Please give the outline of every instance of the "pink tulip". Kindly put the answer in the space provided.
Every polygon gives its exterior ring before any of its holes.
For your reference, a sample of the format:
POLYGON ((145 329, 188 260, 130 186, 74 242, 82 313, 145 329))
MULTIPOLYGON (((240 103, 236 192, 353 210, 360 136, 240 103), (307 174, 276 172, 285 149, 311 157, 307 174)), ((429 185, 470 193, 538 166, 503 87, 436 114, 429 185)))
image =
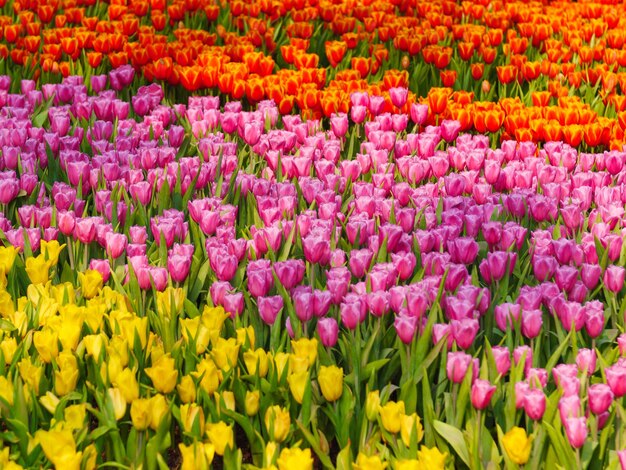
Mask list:
POLYGON ((616 398, 620 398, 626 394, 626 367, 618 363, 605 369, 606 378, 607 382, 613 393, 616 398))
POLYGON ((469 367, 472 362, 472 357, 468 354, 460 352, 450 352, 448 353, 446 370, 448 379, 453 382, 458 384, 462 383, 467 373, 469 367))
POLYGON ((529 418, 535 421, 540 420, 543 416, 545 412, 546 406, 546 397, 544 393, 541 389, 534 388, 530 388, 525 394, 523 407, 525 411, 529 418))
POLYGON ((260 317, 267 325, 273 325, 279 313, 283 307, 283 298, 277 294, 277 296, 263 297, 257 297, 257 305, 260 317))
POLYGON ((602 383, 598 383, 590 386, 588 390, 589 408, 592 413, 598 415, 608 411, 613 401, 614 396, 610 386, 602 383))
POLYGON ((479 410, 485 409, 489 404, 492 397, 496 390, 496 386, 491 384, 488 380, 477 379, 473 383, 470 396, 473 407, 479 410))
POLYGON ((608 290, 613 293, 617 293, 620 292, 624 285, 624 279, 626 274, 626 270, 620 266, 611 265, 606 268, 603 279, 605 285, 608 290))
POLYGON ((338 337, 338 322, 333 318, 329 317, 327 318, 323 318, 318 321, 317 327, 320 338, 321 343, 326 347, 333 347, 336 345, 338 337))
POLYGON ((451 328, 452 336, 460 348, 466 350, 471 347, 472 344, 480 327, 478 320, 466 318, 461 320, 451 320, 451 328))
POLYGON ((564 425, 567 437, 571 445, 575 448, 579 448, 583 446, 586 440, 588 434, 587 421, 585 417, 572 417, 568 418, 564 421, 564 425))
POLYGON ((522 320, 521 325, 522 334, 527 338, 531 339, 537 337, 540 333, 542 325, 542 311, 537 309, 535 310, 523 310, 521 316, 522 320))
POLYGON ((394 322, 394 326, 399 337, 402 342, 406 344, 410 344, 413 340, 417 329, 417 324, 418 318, 407 315, 401 314, 396 316, 394 322))

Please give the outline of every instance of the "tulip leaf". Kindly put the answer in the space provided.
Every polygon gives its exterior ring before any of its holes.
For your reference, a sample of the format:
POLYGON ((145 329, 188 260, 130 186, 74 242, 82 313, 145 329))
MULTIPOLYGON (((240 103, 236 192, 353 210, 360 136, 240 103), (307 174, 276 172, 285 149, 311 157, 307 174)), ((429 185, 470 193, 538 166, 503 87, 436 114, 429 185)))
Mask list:
POLYGON ((577 468, 576 460, 570 447, 561 433, 556 431, 553 426, 546 422, 542 422, 542 426, 547 432, 556 454, 559 460, 564 466, 566 468, 577 468))
POLYGON ((551 356, 546 364, 546 370, 549 375, 563 353, 567 348, 569 346, 571 337, 575 333, 575 329, 572 328, 566 338, 562 341, 554 352, 551 356))
POLYGON ((434 420, 433 424, 435 429, 440 436, 450 444, 464 464, 471 468, 470 461, 469 452, 462 432, 456 427, 440 421, 434 420))

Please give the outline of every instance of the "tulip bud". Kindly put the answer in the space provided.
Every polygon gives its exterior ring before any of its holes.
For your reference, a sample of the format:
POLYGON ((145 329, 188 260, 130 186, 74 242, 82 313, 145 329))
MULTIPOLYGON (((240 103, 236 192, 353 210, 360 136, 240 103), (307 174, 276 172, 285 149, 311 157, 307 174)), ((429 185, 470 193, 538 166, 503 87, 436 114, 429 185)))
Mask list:
POLYGON ((245 411, 248 416, 253 416, 257 414, 259 410, 260 395, 260 391, 257 390, 253 391, 246 391, 245 402, 245 411))
POLYGON ((376 421, 379 414, 380 400, 380 392, 377 390, 369 392, 366 398, 365 407, 367 419, 371 421, 376 421))

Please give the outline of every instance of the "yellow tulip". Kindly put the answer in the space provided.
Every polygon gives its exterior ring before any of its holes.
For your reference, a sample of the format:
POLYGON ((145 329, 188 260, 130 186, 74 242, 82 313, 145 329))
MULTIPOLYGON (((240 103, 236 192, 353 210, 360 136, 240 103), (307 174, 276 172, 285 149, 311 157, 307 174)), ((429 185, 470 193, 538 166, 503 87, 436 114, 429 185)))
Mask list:
POLYGON ((206 427, 207 429, 206 434, 213 445, 217 454, 221 456, 224 455, 227 446, 232 449, 234 446, 234 436, 232 427, 221 421, 217 423, 207 423, 206 427))
POLYGON ((151 421, 151 399, 146 399, 138 398, 131 402, 130 414, 133 426, 140 431, 146 430, 149 426, 151 421))
POLYGON ((305 449, 295 448, 284 448, 281 452, 277 461, 278 469, 281 470, 289 470, 293 469, 304 470, 313 470, 313 459, 311 455, 311 451, 309 448, 305 449))
POLYGON ((114 381, 112 381, 113 385, 119 388, 125 401, 128 403, 132 403, 136 399, 139 397, 139 386, 134 372, 130 368, 126 368, 119 373, 114 381))
POLYGON ((111 401, 114 413, 115 419, 119 421, 119 420, 123 418, 126 412, 127 403, 120 389, 118 388, 108 388, 107 393, 110 401, 111 401))
POLYGON ((108 355, 117 355, 120 361, 121 367, 127 367, 129 360, 129 351, 128 344, 127 340, 123 337, 118 335, 114 335, 110 340, 107 349, 108 355))
POLYGON ((239 349, 239 345, 234 338, 225 339, 220 337, 217 340, 211 352, 212 358, 215 363, 220 370, 227 372, 231 370, 231 368, 236 367, 239 349))
POLYGON ((227 410, 231 411, 235 411, 236 402, 235 401, 235 396, 233 392, 225 390, 220 393, 214 392, 214 396, 217 404, 218 413, 219 412, 222 399, 227 410))
POLYGON ((73 284, 69 282, 59 284, 50 287, 50 295, 57 303, 62 305, 73 304, 75 303, 75 292, 73 284))
POLYGON ((120 320, 120 324, 122 335, 128 343, 131 349, 134 348, 135 338, 138 337, 142 349, 145 349, 147 344, 148 321, 148 317, 139 317, 133 314, 129 314, 120 320))
POLYGON ((179 444, 179 448, 182 459, 182 464, 179 470, 207 470, 209 469, 214 457, 215 449, 213 445, 209 443, 195 442, 188 446, 181 443, 179 444))
POLYGON ((0 467, 4 470, 21 470, 24 468, 11 460, 10 453, 10 447, 5 447, 0 450, 0 467))
POLYGON ((281 352, 279 352, 273 356, 273 360, 277 377, 277 380, 281 378, 290 358, 290 354, 281 352))
POLYGON ((4 289, 4 287, 0 286, 0 317, 7 318, 11 317, 15 313, 15 309, 13 300, 9 292, 4 289))
POLYGON ((58 263, 58 259, 61 252, 66 246, 65 244, 61 245, 57 240, 45 241, 47 240, 42 240, 40 244, 40 250, 44 257, 49 262, 51 266, 55 266, 58 263))
POLYGON ((208 346, 210 339, 210 330, 205 325, 201 323, 201 317, 194 317, 196 318, 180 319, 179 321, 181 325, 181 329, 182 335, 186 343, 188 343, 193 340, 195 343, 195 353, 199 355, 205 352, 208 346))
POLYGON ((525 429, 518 427, 514 427, 502 437, 502 444, 510 460, 519 465, 525 464, 529 458, 531 450, 532 439, 527 436, 525 429))
POLYGON ((178 394, 180 399, 182 403, 190 403, 196 400, 196 387, 192 377, 190 375, 182 376, 180 383, 177 387, 178 394))
POLYGON ((117 379, 119 375, 123 370, 124 366, 121 359, 119 355, 112 351, 109 354, 108 361, 106 364, 106 371, 108 375, 108 381, 112 384, 117 383, 117 379))
POLYGON ((196 371, 192 372, 191 375, 197 378, 202 377, 198 385, 209 394, 212 394, 218 388, 220 381, 220 377, 215 363, 211 359, 205 358, 198 363, 196 367, 196 371))
POLYGON ((353 465, 353 470, 382 470, 387 468, 387 463, 383 463, 381 459, 378 455, 371 456, 367 456, 363 453, 359 453, 356 461, 353 465))
POLYGON ((57 362, 59 366, 59 370, 55 372, 55 390, 56 394, 62 396, 75 390, 79 375, 77 360, 72 353, 63 352, 57 357, 57 362))
POLYGON ((221 331, 223 325, 226 319, 227 319, 231 316, 224 309, 223 307, 210 307, 207 305, 204 309, 202 315, 202 323, 210 330, 216 330, 221 331))
POLYGON ((55 414, 57 407, 61 400, 55 395, 51 392, 49 390, 46 394, 39 399, 40 403, 44 406, 44 408, 52 414, 55 414))
POLYGON ((264 468, 272 468, 277 469, 273 464, 277 453, 278 446, 275 442, 271 441, 266 444, 263 463, 264 463, 264 468))
POLYGON ((268 370, 268 358, 267 354, 264 349, 260 348, 255 350, 251 349, 243 353, 243 359, 249 374, 252 375, 257 375, 262 378, 266 377, 268 370))
POLYGON ((310 364, 308 358, 303 356, 298 356, 294 354, 289 354, 289 374, 304 372, 308 371, 310 364))
POLYGON ((306 338, 302 338, 298 340, 292 340, 291 343, 292 349, 294 354, 299 357, 303 357, 307 358, 309 367, 314 364, 317 357, 318 347, 318 342, 316 338, 310 339, 306 338))
POLYGON ((183 430, 187 433, 192 433, 196 426, 199 431, 198 436, 200 436, 204 434, 205 419, 202 407, 194 403, 189 404, 180 405, 180 417, 183 430))
POLYGON ((411 443, 411 436, 414 431, 418 443, 422 440, 424 433, 420 418, 416 413, 414 413, 410 415, 403 415, 401 419, 401 436, 402 440, 407 447, 409 447, 411 443))
POLYGON ((289 432, 291 424, 289 412, 288 410, 277 405, 273 405, 268 408, 264 417, 264 424, 272 440, 279 443, 285 440, 289 432))
POLYGON ((169 406, 164 396, 160 394, 157 394, 150 398, 150 428, 156 431, 164 418, 169 414, 169 406))
POLYGON ((14 263, 16 257, 20 250, 12 245, 0 247, 0 269, 5 273, 9 273, 14 263))
POLYGON ((14 402, 14 389, 12 381, 11 381, 4 376, 0 376, 0 398, 7 402, 9 406, 12 406, 14 402))
POLYGON ((12 361, 18 345, 16 339, 12 337, 5 337, 0 344, 0 349, 2 352, 4 359, 5 365, 9 365, 12 361))
POLYGON ((384 429, 393 434, 399 433, 402 423, 402 416, 404 415, 405 409, 404 402, 402 401, 396 402, 390 401, 379 409, 382 423, 384 429))
POLYGON ((420 463, 417 459, 405 459, 396 461, 394 466, 394 470, 422 470, 423 468, 420 463))
POLYGON ((82 310, 75 306, 71 306, 72 308, 64 309, 62 314, 60 317, 62 327, 58 330, 59 340, 65 350, 76 350, 81 334, 83 323, 83 317, 82 310))
POLYGON ((247 391, 245 397, 245 411, 248 416, 253 416, 257 414, 259 410, 260 394, 259 389, 254 391, 247 391))
POLYGON ((26 259, 25 264, 26 272, 32 284, 39 284, 43 285, 47 283, 49 279, 49 273, 50 263, 41 254, 36 257, 30 257, 26 259))
POLYGON ((291 393, 297 403, 302 404, 303 399, 307 384, 309 381, 309 375, 307 370, 289 375, 287 379, 291 393))
POLYGON ((85 299, 91 299, 98 295, 101 290, 103 286, 103 278, 101 273, 96 270, 89 269, 84 272, 85 273, 79 272, 78 275, 81 287, 81 291, 82 295, 85 299))
POLYGON ((64 419, 69 428, 73 430, 78 430, 83 428, 85 422, 86 416, 86 404, 82 404, 70 405, 64 409, 64 419))
POLYGON ((54 464, 56 468, 63 469, 80 469, 80 458, 76 460, 76 444, 71 430, 67 429, 61 429, 59 430, 49 430, 51 431, 40 430, 35 433, 35 442, 39 444, 44 452, 45 456, 54 464))
POLYGON ((245 328, 238 328, 236 331, 237 343, 241 345, 246 345, 246 339, 249 344, 248 348, 254 349, 255 345, 255 334, 253 326, 249 326, 245 328))
POLYGON ((328 367, 324 366, 321 366, 318 376, 318 382, 324 397, 327 401, 332 402, 336 401, 341 397, 343 390, 343 369, 333 365, 328 367))
POLYGON ((159 358, 153 366, 145 369, 146 374, 150 377, 155 388, 158 391, 165 394, 170 393, 176 386, 178 375, 178 371, 175 367, 175 360, 168 354, 159 358))
POLYGON ((103 334, 97 334, 95 335, 87 335, 83 337, 83 341, 87 354, 92 357, 97 361, 101 358, 101 353, 104 349, 107 339, 107 337, 103 334))
POLYGON ((164 291, 156 293, 156 299, 157 313, 168 318, 172 318, 173 314, 178 315, 182 313, 185 296, 184 290, 181 288, 176 288, 169 286, 164 291))
POLYGON ((36 331, 33 335, 33 342, 41 360, 49 364, 52 360, 58 356, 58 334, 50 329, 46 328, 42 330, 36 331))
POLYGON ((369 392, 366 398, 365 409, 368 420, 372 421, 376 421, 379 414, 380 402, 380 392, 377 390, 369 392))

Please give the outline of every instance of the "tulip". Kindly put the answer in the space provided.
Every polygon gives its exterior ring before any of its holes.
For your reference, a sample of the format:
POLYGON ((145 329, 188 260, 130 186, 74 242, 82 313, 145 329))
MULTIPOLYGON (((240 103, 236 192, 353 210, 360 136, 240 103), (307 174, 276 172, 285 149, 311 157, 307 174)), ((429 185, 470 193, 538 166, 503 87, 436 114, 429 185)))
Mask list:
POLYGON ((603 279, 605 285, 607 289, 611 292, 616 294, 616 293, 620 292, 624 285, 624 279, 626 274, 626 270, 620 266, 611 265, 606 268, 603 279))
POLYGON ((599 415, 608 411, 613 401, 614 396, 610 386, 602 383, 598 383, 590 386, 588 390, 589 408, 592 413, 599 415))
POLYGON ((571 445, 575 448, 579 448, 583 446, 587 437, 588 432, 587 425, 587 421, 585 417, 569 417, 564 421, 564 425, 567 437, 571 445))
POLYGON ((615 397, 619 398, 626 395, 626 367, 618 363, 605 369, 606 379, 609 386, 615 397))
POLYGON ((317 324, 318 333, 320 338, 321 343, 326 347, 333 347, 336 345, 338 338, 338 323, 334 318, 328 317, 319 320, 317 324))
POLYGON ((382 425, 385 430, 393 434, 400 432, 402 424, 402 418, 405 412, 405 406, 403 401, 396 402, 390 401, 383 406, 380 406, 379 411, 382 425))
POLYGON ((471 400, 472 404, 476 409, 481 410, 485 409, 489 404, 492 397, 496 390, 496 386, 492 385, 489 381, 480 379, 474 380, 471 390, 471 400))
POLYGON ((318 382, 323 395, 326 400, 330 402, 333 402, 337 400, 341 397, 343 390, 343 369, 333 365, 328 367, 322 365, 318 374, 318 382))
POLYGON ((522 334, 527 338, 531 339, 537 337, 540 333, 542 325, 542 311, 537 309, 535 310, 523 310, 521 316, 522 320, 521 325, 522 334))
POLYGON ((234 446, 234 434, 232 428, 232 426, 228 425, 222 421, 215 423, 207 423, 206 428, 206 434, 218 455, 223 456, 228 446, 231 450, 234 446))
POLYGON ((279 443, 284 441, 288 435, 291 423, 289 412, 287 409, 279 407, 278 405, 275 405, 268 407, 264 417, 264 423, 272 441, 279 443))
POLYGON ((460 348, 465 350, 469 348, 472 344, 480 327, 478 320, 474 319, 467 318, 460 320, 452 320, 450 324, 451 328, 452 336, 460 348))
POLYGON ((546 398, 544 393, 542 390, 535 388, 530 388, 525 394, 523 407, 529 418, 535 421, 540 420, 543 416, 545 412, 546 406, 546 398))
POLYGON ((178 370, 175 368, 174 359, 167 354, 160 357, 157 361, 153 363, 152 367, 145 369, 145 373, 150 377, 156 390, 162 393, 167 394, 174 390, 177 382, 178 374, 178 370))
POLYGON ((460 352, 452 352, 448 353, 446 370, 448 379, 455 383, 459 384, 463 382, 472 361, 472 357, 468 354, 460 352))
POLYGON ((279 313, 283 307, 283 298, 280 296, 273 296, 269 297, 257 297, 257 305, 261 319, 268 325, 273 325, 279 313))
POLYGON ((424 433, 420 418, 416 413, 412 413, 414 414, 402 416, 401 421, 401 428, 400 430, 402 442, 409 448, 410 448, 413 435, 415 435, 416 441, 418 443, 422 440, 424 433))
POLYGON ((138 398, 132 401, 131 406, 130 413, 133 426, 139 431, 145 431, 149 426, 151 418, 150 412, 151 408, 151 399, 142 399, 138 398))
POLYGON ((505 375, 509 370, 511 365, 510 352, 508 348, 501 346, 493 346, 492 349, 492 353, 494 357, 497 372, 501 375, 505 375))
POLYGON ((279 470, 287 470, 297 468, 303 470, 312 470, 314 461, 311 455, 311 449, 300 449, 295 447, 293 448, 286 448, 282 450, 276 462, 279 470))
POLYGON ((529 460, 531 448, 532 439, 527 436, 525 429, 518 427, 514 427, 506 433, 502 438, 502 445, 509 459, 514 463, 518 465, 523 465, 529 460))
POLYGON ((576 364, 580 372, 585 373, 592 376, 595 371, 596 367, 596 355, 595 350, 580 348, 578 352, 576 359, 576 364))
POLYGON ((399 337, 402 342, 406 344, 410 344, 413 340, 417 327, 417 323, 418 319, 415 317, 402 314, 395 317, 394 326, 399 337))

